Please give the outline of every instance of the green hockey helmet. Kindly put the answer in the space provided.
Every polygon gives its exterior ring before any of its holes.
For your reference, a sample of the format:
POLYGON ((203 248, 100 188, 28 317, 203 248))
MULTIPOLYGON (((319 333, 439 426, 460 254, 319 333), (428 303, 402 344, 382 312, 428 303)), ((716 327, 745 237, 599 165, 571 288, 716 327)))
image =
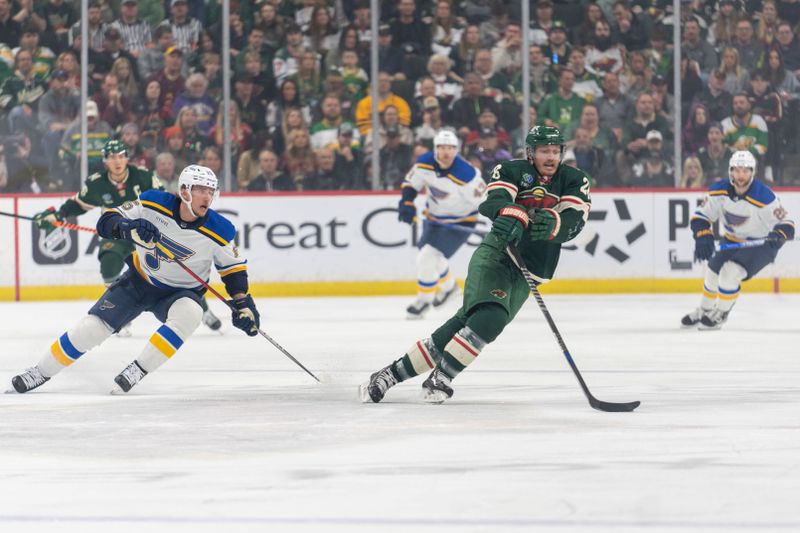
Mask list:
POLYGON ((124 153, 128 157, 129 152, 128 146, 124 142, 120 140, 112 139, 105 144, 102 150, 103 157, 105 158, 112 154, 124 153))
POLYGON ((537 125, 530 129, 525 139, 526 147, 532 150, 539 145, 559 145, 563 149, 565 142, 561 132, 557 127, 541 126, 537 125))

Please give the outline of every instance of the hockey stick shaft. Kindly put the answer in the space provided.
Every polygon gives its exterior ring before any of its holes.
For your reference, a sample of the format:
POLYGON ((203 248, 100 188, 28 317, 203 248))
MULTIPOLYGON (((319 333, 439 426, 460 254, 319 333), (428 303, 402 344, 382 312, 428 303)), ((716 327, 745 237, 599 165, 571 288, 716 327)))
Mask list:
MULTIPOLYGON (((200 277, 180 260, 176 258, 174 254, 160 243, 156 242, 156 247, 170 259, 177 263, 183 270, 219 299, 234 312, 240 311, 229 301, 200 277)), ((318 382, 321 382, 316 376, 264 331, 258 328, 258 333, 269 341, 277 349, 318 382)))
MULTIPOLYGON (((52 222, 52 225, 65 228, 71 230, 88 232, 95 233, 97 232, 95 228, 87 227, 74 224, 68 222, 58 221, 57 220, 52 222)), ((0 211, 0 215, 5 216, 26 220, 34 221, 35 219, 33 217, 0 211)))
MULTIPOLYGON (((759 247, 769 243, 772 239, 765 238, 763 239, 758 239, 752 240, 736 243, 728 243, 720 244, 719 249, 720 250, 738 249, 745 248, 759 247)), ((795 242, 796 239, 793 239, 784 241, 784 243, 795 242)))
POLYGON ((509 245, 507 251, 512 260, 523 275, 531 292, 544 316, 580 386, 591 407, 600 411, 623 412, 632 411, 640 405, 639 401, 624 403, 604 402, 599 400, 592 395, 569 351, 537 287, 537 282, 525 265, 524 261, 518 250, 513 245, 509 245))

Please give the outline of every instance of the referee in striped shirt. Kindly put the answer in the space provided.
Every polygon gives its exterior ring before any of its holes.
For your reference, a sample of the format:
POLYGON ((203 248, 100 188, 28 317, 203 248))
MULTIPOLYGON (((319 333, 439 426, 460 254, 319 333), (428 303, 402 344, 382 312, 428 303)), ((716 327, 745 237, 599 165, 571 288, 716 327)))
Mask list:
POLYGON ((111 27, 118 29, 123 39, 124 46, 133 56, 138 58, 140 54, 152 41, 151 29, 148 23, 138 18, 138 0, 123 0, 121 6, 121 15, 119 19, 111 23, 111 27))

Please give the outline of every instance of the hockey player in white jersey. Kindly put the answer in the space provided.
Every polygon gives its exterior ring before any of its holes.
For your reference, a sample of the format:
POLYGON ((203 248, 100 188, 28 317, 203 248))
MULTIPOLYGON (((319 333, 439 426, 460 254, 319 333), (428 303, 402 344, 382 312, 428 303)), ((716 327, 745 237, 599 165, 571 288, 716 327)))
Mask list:
POLYGON ((486 187, 479 170, 458 155, 459 139, 452 130, 442 129, 434 137, 434 150, 420 156, 405 178, 398 210, 400 221, 413 225, 417 215, 414 199, 420 191, 427 188, 427 206, 424 212, 423 229, 416 261, 417 267, 418 290, 417 297, 407 308, 407 317, 411 319, 422 318, 429 309, 444 304, 458 289, 448 261, 466 241, 470 234, 469 229, 474 228, 478 219, 478 208, 486 187))
POLYGON ((162 246, 200 277, 207 280, 213 263, 220 275, 236 309, 232 317, 232 324, 252 336, 256 335, 260 320, 258 311, 248 291, 246 260, 240 257, 234 242, 235 228, 231 222, 210 208, 218 192, 218 180, 210 168, 190 164, 179 175, 179 196, 159 190, 149 190, 142 193, 137 201, 129 201, 104 212, 97 224, 98 233, 102 238, 126 240, 136 245, 134 253, 126 259, 129 269, 111 285, 83 318, 53 342, 37 365, 12 378, 13 389, 20 394, 38 388, 144 311, 152 313, 163 323, 153 334, 138 357, 115 378, 115 392, 127 392, 146 375, 152 372, 173 356, 201 322, 203 312, 199 302, 206 290, 157 246, 162 246))
POLYGON ((720 328, 725 322, 739 294, 741 282, 754 276, 766 266, 774 261, 780 248, 786 241, 794 238, 795 226, 773 191, 761 182, 754 179, 756 172, 756 160, 750 151, 737 151, 732 155, 729 165, 729 180, 720 180, 712 184, 705 199, 692 217, 690 223, 695 241, 695 260, 708 261, 700 307, 683 317, 681 322, 683 327, 696 327, 707 330, 720 328), (766 239, 766 244, 757 247, 737 248, 715 251, 712 223, 720 222, 721 243, 737 243, 757 239, 766 239))

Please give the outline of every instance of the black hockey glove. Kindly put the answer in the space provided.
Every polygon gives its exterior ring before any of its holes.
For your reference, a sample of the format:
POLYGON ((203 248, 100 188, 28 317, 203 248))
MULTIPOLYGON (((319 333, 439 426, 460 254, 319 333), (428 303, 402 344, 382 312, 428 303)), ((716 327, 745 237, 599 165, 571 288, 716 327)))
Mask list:
POLYGON ((772 230, 767 236, 765 240, 765 244, 771 248, 776 250, 781 248, 786 241, 786 235, 780 231, 772 230))
POLYGON ((695 246, 694 257, 696 261, 704 261, 708 260, 713 256, 715 249, 713 234, 710 229, 702 229, 695 233, 694 237, 695 239, 695 246))
POLYGON ((524 233, 528 225, 529 219, 525 210, 520 206, 514 204, 510 204, 498 210, 498 215, 493 222, 491 231, 497 238, 501 247, 504 249, 509 245, 517 245, 524 233))
POLYGON ((56 228, 53 222, 62 222, 64 218, 54 207, 50 207, 45 210, 33 216, 33 220, 37 227, 43 230, 50 231, 56 228))
POLYGON ((144 219, 129 219, 123 218, 118 223, 116 228, 120 239, 124 239, 146 248, 151 249, 155 248, 155 244, 160 240, 160 230, 150 222, 144 219))
POLYGON ((541 209, 536 212, 531 221, 529 232, 530 236, 533 240, 551 240, 558 231, 560 224, 560 215, 551 209, 541 209))
POLYGON ((243 331, 249 336, 254 336, 258 334, 258 329, 260 326, 260 316, 256 308, 254 301, 249 294, 244 297, 232 300, 232 303, 236 310, 232 312, 232 324, 243 331))
POLYGON ((417 213, 415 205, 413 201, 401 200, 398 207, 398 217, 399 221, 409 224, 413 223, 417 213))

